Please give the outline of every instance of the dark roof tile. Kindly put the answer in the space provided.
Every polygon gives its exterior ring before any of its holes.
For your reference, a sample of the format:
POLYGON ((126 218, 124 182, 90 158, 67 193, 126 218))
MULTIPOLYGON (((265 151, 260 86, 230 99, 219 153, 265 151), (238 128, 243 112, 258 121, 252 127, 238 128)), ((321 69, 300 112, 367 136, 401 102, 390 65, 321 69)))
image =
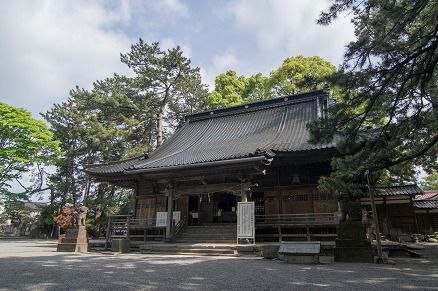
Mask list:
POLYGON ((418 208, 419 209, 438 209, 438 200, 414 200, 413 203, 414 207, 418 208))
POLYGON ((423 191, 416 185, 407 185, 405 186, 398 186, 386 187, 376 188, 376 196, 387 196, 406 195, 413 196, 423 194, 423 191))

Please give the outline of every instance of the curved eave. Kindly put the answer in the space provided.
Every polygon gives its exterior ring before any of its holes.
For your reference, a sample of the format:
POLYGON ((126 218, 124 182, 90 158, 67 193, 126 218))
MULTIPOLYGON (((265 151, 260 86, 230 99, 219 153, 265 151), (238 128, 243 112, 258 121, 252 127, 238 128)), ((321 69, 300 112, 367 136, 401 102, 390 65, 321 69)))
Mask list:
POLYGON ((222 160, 202 163, 192 164, 180 165, 157 168, 133 169, 125 170, 124 173, 125 175, 136 174, 156 174, 173 172, 178 171, 183 171, 198 170, 200 169, 211 168, 229 166, 233 166, 252 165, 253 163, 262 162, 270 163, 270 159, 264 156, 255 156, 257 157, 252 157, 236 159, 228 160, 222 160))

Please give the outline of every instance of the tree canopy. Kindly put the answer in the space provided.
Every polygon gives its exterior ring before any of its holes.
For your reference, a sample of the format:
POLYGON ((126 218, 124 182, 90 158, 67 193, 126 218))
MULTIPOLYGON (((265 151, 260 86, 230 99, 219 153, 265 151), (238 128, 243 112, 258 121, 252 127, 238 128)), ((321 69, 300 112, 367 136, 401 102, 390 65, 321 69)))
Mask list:
POLYGON ((438 172, 436 171, 431 172, 426 178, 425 183, 421 185, 423 190, 438 190, 438 172))
POLYGON ((317 56, 309 57, 298 56, 285 59, 281 66, 278 69, 271 72, 269 77, 265 77, 260 72, 248 78, 242 75, 239 77, 235 71, 230 70, 216 77, 215 82, 215 88, 210 94, 206 102, 209 108, 218 108, 238 105, 246 103, 304 92, 314 90, 320 89, 327 85, 330 76, 336 71, 336 67, 332 64, 317 56))
POLYGON ((209 108, 213 108, 234 106, 246 103, 265 99, 268 97, 266 93, 266 82, 267 78, 263 76, 259 73, 248 78, 242 75, 238 77, 236 71, 230 70, 225 73, 218 75, 215 80, 215 89, 210 94, 206 102, 209 108))
POLYGON ((332 176, 321 181, 324 189, 348 192, 359 188, 366 169, 377 173, 390 172, 393 177, 410 178, 412 171, 408 171, 415 165, 421 166, 429 171, 436 169, 437 158, 438 125, 437 72, 436 67, 438 60, 437 48, 438 44, 438 2, 425 0, 408 0, 394 1, 390 0, 372 1, 334 0, 327 11, 321 13, 318 24, 328 25, 344 12, 349 12, 353 17, 356 39, 347 46, 343 64, 332 80, 341 88, 341 99, 331 110, 329 117, 313 124, 310 127, 313 142, 330 142, 336 135, 342 139, 338 146, 343 156, 334 160, 333 165, 335 171, 332 176))
POLYGON ((33 167, 37 165, 46 165, 53 164, 57 156, 58 144, 60 142, 52 140, 53 134, 47 127, 44 122, 32 118, 31 113, 21 108, 16 108, 4 103, 0 102, 0 197, 5 197, 12 200, 21 199, 28 199, 31 194, 35 191, 35 188, 41 188, 41 179, 34 180, 37 184, 30 187, 26 187, 23 192, 17 193, 11 192, 12 181, 20 181, 24 173, 30 172, 33 167))
POLYGON ((283 96, 286 95, 297 94, 303 92, 321 89, 327 85, 328 77, 337 71, 334 65, 318 56, 307 57, 301 56, 293 57, 285 59, 282 65, 276 70, 271 73, 268 83, 268 87, 279 95, 283 96))
POLYGON ((178 124, 182 115, 199 111, 204 105, 204 100, 207 95, 205 86, 201 82, 198 68, 191 68, 189 59, 185 58, 179 47, 165 51, 161 50, 158 43, 146 44, 140 39, 139 43, 132 46, 130 53, 121 55, 121 61, 127 64, 135 74, 131 77, 117 75, 94 82, 91 90, 82 89, 78 87, 70 91, 70 95, 67 101, 56 105, 42 116, 50 123, 53 133, 61 142, 62 159, 58 160, 56 173, 51 176, 50 182, 56 193, 54 199, 59 203, 58 212, 66 203, 77 204, 85 192, 84 201, 90 209, 89 215, 94 221, 94 234, 98 237, 102 220, 110 209, 115 210, 128 202, 131 192, 104 184, 90 186, 81 170, 83 165, 100 163, 106 161, 114 161, 140 155, 150 151, 161 144, 165 125, 172 131, 178 124))
MULTIPOLYGON (((190 66, 191 60, 182 55, 183 53, 179 46, 165 51, 161 50, 158 41, 149 45, 139 38, 139 42, 131 46, 131 51, 125 54, 121 54, 121 61, 134 71, 136 76, 132 79, 131 86, 137 90, 137 94, 148 101, 150 107, 154 108, 156 116, 156 146, 162 145, 163 139, 163 130, 164 122, 171 123, 175 121, 171 119, 165 119, 166 111, 170 109, 185 108, 178 104, 187 104, 189 110, 194 111, 194 101, 193 94, 197 94, 198 100, 202 101, 207 95, 207 91, 201 80, 199 73, 199 68, 194 68, 190 66), (191 93, 193 98, 187 98, 191 93)), ((173 112, 172 118, 181 118, 180 112, 173 112)))

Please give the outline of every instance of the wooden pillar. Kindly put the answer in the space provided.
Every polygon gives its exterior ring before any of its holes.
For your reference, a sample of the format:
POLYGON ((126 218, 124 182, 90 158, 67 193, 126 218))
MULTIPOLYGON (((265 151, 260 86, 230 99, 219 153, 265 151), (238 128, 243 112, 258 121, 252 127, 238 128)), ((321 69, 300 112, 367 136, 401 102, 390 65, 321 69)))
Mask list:
POLYGON ((167 214, 166 233, 166 241, 171 241, 172 237, 173 219, 173 187, 172 183, 169 182, 165 187, 165 194, 167 197, 167 214))
POLYGON ((277 186, 276 184, 277 200, 277 214, 283 214, 283 205, 282 194, 280 186, 280 175, 278 171, 276 174, 276 180, 277 186))
POLYGON ((242 183, 241 186, 240 194, 241 198, 241 202, 247 202, 248 200, 247 195, 248 183, 242 183))

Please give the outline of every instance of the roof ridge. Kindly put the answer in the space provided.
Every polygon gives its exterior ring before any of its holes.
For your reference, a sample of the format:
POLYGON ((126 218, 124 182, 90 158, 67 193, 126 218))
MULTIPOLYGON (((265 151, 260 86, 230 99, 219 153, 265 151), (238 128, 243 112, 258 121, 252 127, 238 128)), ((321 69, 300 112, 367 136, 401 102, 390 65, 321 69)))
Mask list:
POLYGON ((192 121, 196 121, 213 118, 226 116, 250 112, 293 104, 311 101, 314 100, 322 95, 328 97, 328 88, 319 90, 301 93, 292 95, 288 95, 276 98, 258 101, 230 107, 211 110, 199 113, 184 116, 183 122, 192 121))
POLYGON ((383 189, 396 188, 401 187, 399 188, 405 187, 409 187, 414 186, 418 187, 418 185, 414 183, 415 184, 400 185, 388 186, 384 186, 374 187, 377 189, 383 189))

